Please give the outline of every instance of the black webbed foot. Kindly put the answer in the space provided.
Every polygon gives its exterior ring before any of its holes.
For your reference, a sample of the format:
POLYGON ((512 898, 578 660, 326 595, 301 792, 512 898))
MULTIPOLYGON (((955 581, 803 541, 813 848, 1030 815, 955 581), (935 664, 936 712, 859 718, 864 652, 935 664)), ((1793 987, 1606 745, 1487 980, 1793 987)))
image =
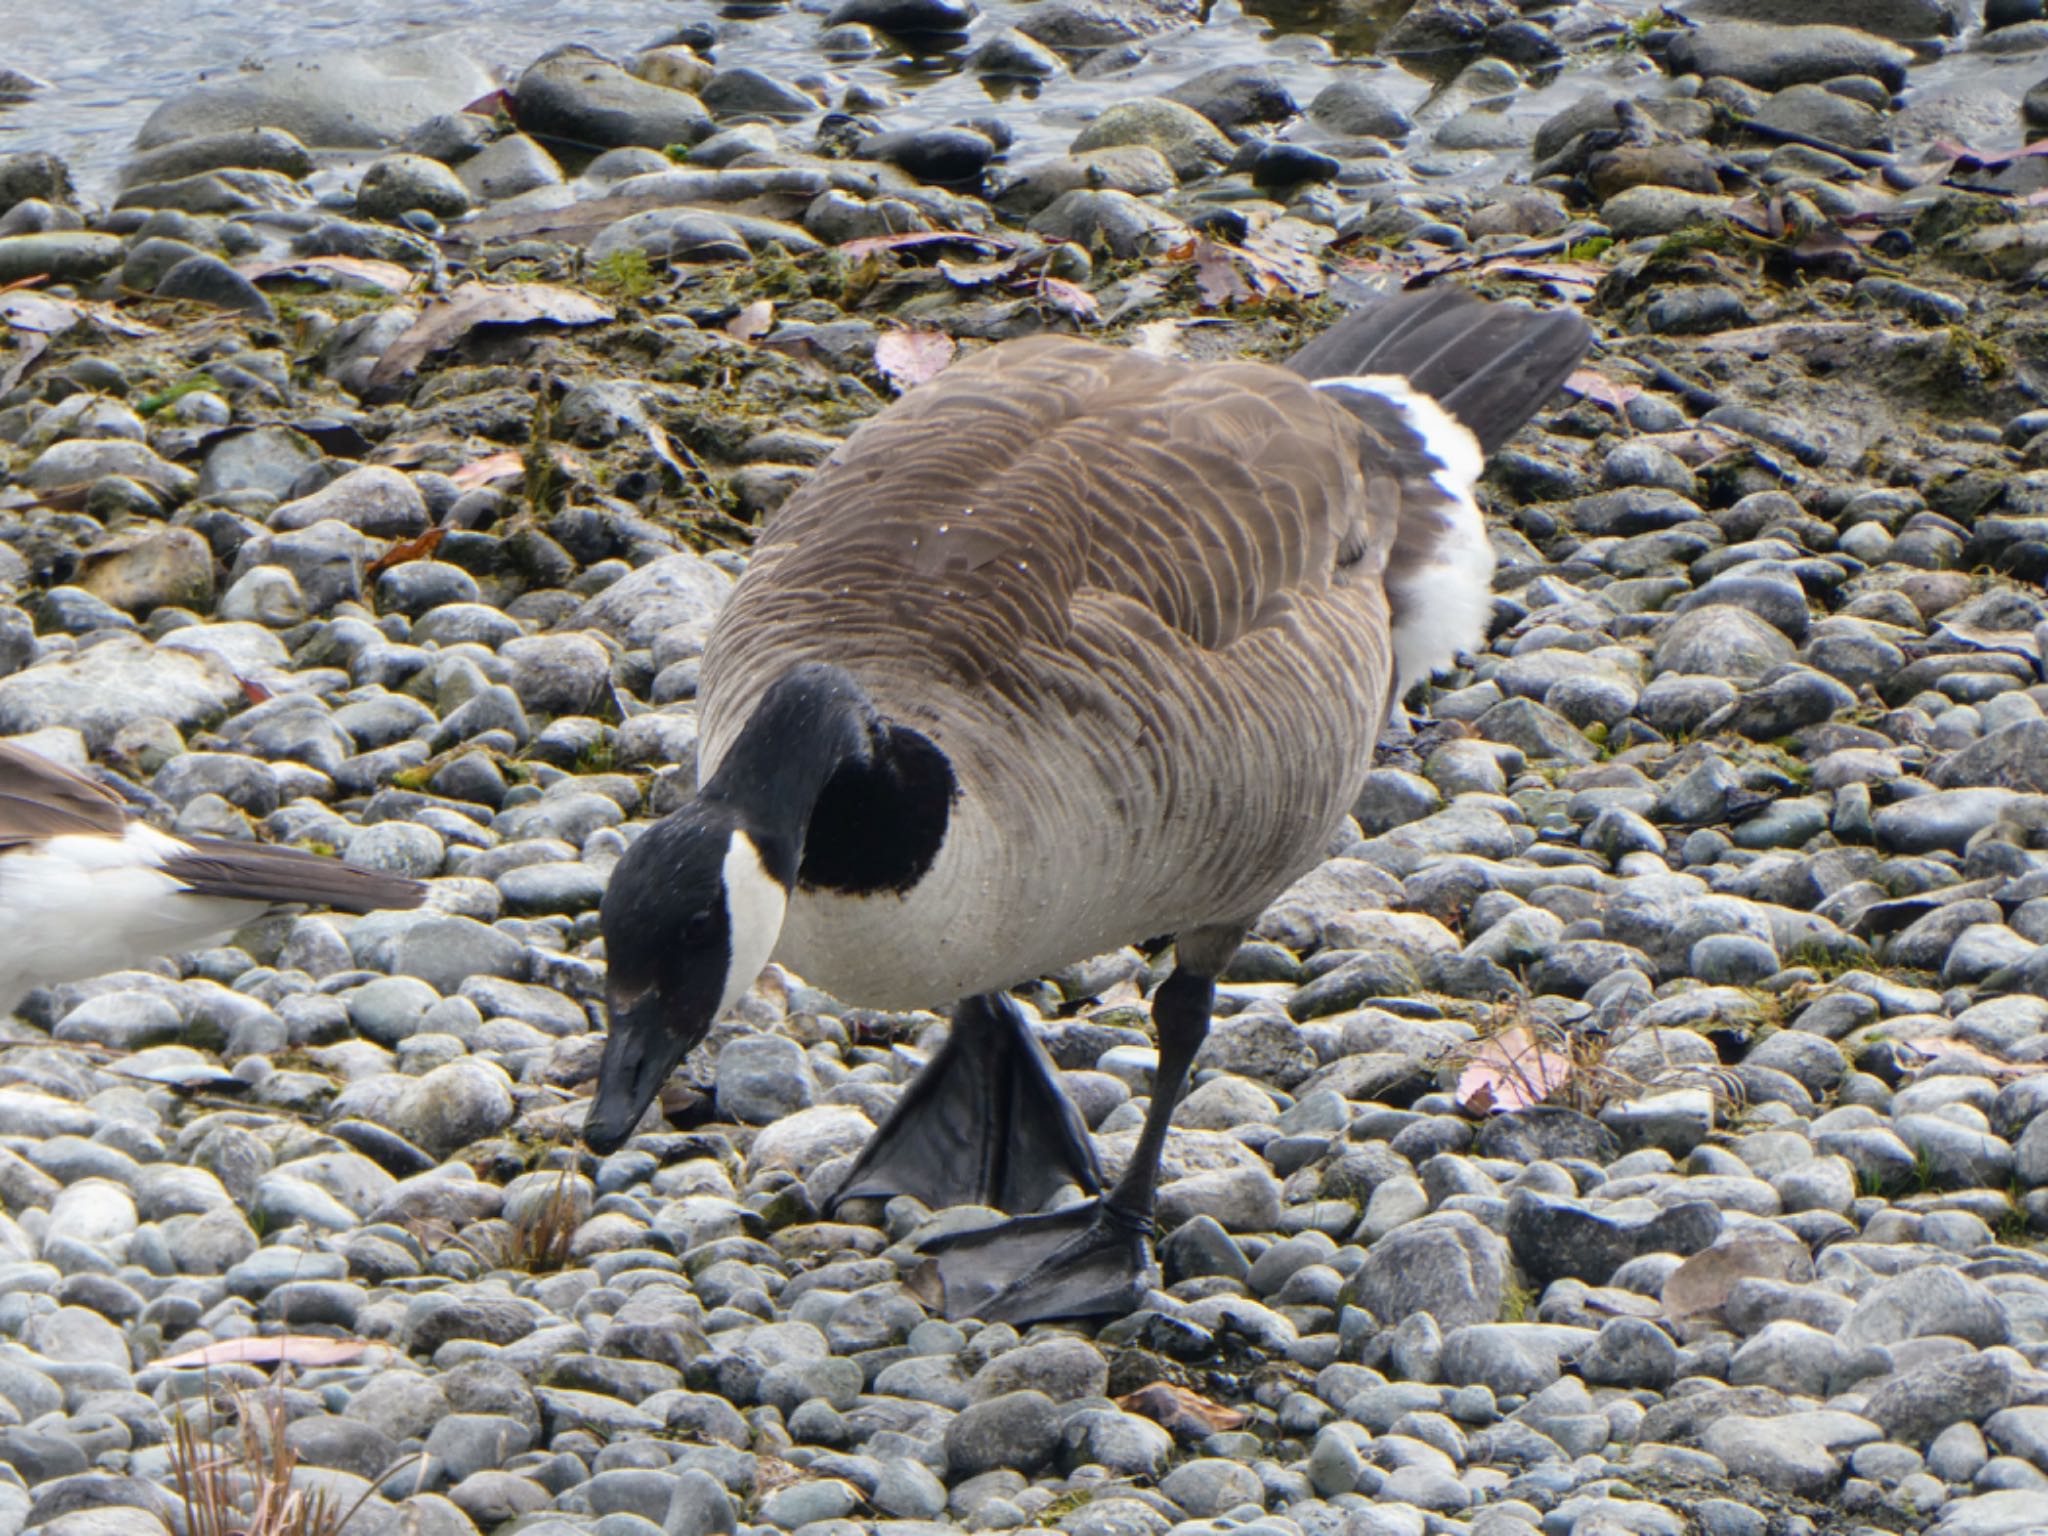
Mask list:
POLYGON ((1152 1222, 1101 1200, 1090 1200, 1059 1210, 932 1239, 923 1248, 932 1256, 945 1316, 1024 1325, 1032 1322, 1123 1315, 1135 1309, 1160 1278, 1151 1248, 1152 1222))
POLYGON ((909 1195, 934 1209, 974 1203, 1009 1211, 1037 1211, 1069 1184, 1091 1193, 1103 1187, 1100 1170, 1086 1126, 1060 1086, 1055 1067, 1015 1004, 999 993, 967 998, 956 1007, 950 1036, 872 1138, 832 1202, 909 1195))

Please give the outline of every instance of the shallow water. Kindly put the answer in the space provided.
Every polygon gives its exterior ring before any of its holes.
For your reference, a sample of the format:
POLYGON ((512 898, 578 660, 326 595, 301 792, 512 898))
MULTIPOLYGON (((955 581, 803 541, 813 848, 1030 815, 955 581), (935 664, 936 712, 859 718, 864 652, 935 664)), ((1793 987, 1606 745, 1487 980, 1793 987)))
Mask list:
MULTIPOLYGON (((961 68, 963 54, 922 60, 891 53, 855 63, 823 60, 814 38, 836 0, 734 7, 696 0, 331 0, 59 0, 51 26, 0 31, 0 62, 46 79, 51 87, 22 104, 0 107, 0 153, 37 147, 64 155, 87 192, 105 195, 141 123, 159 101, 201 78, 216 77, 250 60, 442 36, 508 81, 540 52, 565 43, 583 43, 617 57, 660 41, 684 23, 714 27, 718 64, 751 66, 785 77, 828 74, 837 82, 886 86, 907 98, 887 126, 914 127, 988 114, 1000 116, 1016 135, 1011 165, 1062 151, 1080 126, 1109 103, 1159 89, 1215 64, 1270 62, 1303 102, 1344 69, 1366 70, 1389 99, 1426 117, 1432 82, 1365 54, 1380 31, 1404 10, 1409 0, 1249 0, 1261 14, 1248 16, 1236 0, 1211 0, 1203 22, 1154 41, 1143 64, 1122 76, 1099 79, 1058 78, 1040 85, 988 84, 961 68)), ((1980 95, 1996 100, 2032 81, 2031 60, 1996 59, 1962 51, 1915 71, 1908 97, 1945 96, 1949 110, 1901 138, 1909 154, 1929 137, 1965 137, 1983 149, 2013 148, 2020 138, 2009 107, 1971 113, 1980 95)), ((1640 91, 1658 72, 1640 53, 1600 49, 1564 74, 1516 94, 1510 113, 1530 126, 1597 85, 1640 91)), ((984 0, 970 44, 1023 13, 1016 0, 984 0)), ((1526 168, 1520 153, 1466 160, 1465 173, 1489 181, 1526 168)), ((1600 0, 1599 18, 1612 23, 1642 10, 1649 0, 1600 0)), ((787 142, 805 143, 809 129, 798 125, 787 142)))
MULTIPOLYGON (((701 0, 662 5, 640 0, 371 0, 61 0, 62 25, 6 31, 0 61, 49 81, 50 88, 17 107, 0 108, 0 152, 36 148, 63 154, 88 190, 105 191, 140 125, 157 102, 196 80, 228 73, 244 61, 443 36, 507 79, 545 49, 580 42, 616 56, 650 45, 683 23, 710 23, 719 31, 716 61, 791 76, 828 68, 812 44, 830 4, 795 5, 745 17, 701 0)), ((829 69, 837 78, 888 86, 911 97, 909 111, 891 115, 890 126, 913 126, 994 111, 1013 125, 1024 152, 1062 148, 1077 127, 1105 105, 1133 94, 1130 80, 1057 80, 1040 89, 985 85, 950 61, 887 56, 829 69)), ((1143 72, 1147 81, 1172 81, 1214 64, 1269 58, 1313 92, 1333 57, 1326 45, 1309 36, 1288 36, 1224 0, 1203 24, 1157 43, 1143 72)), ((1275 11, 1289 34, 1316 31, 1329 0, 1275 0, 1275 11)), ((1419 96, 1427 85, 1404 76, 1393 94, 1419 96)), ((1002 19, 1000 5, 988 5, 976 38, 1002 19)), ((1346 28, 1345 43, 1369 42, 1369 32, 1346 28)))

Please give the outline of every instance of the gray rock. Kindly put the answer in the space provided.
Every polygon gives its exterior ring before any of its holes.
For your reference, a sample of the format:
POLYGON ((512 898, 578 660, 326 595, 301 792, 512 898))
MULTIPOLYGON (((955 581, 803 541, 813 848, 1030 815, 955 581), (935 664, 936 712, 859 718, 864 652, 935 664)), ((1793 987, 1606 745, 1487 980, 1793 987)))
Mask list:
POLYGON ((1062 193, 1032 219, 1029 226, 1035 233, 1088 246, 1100 241, 1120 259, 1157 254, 1186 238, 1187 228, 1181 221, 1124 191, 1079 188, 1062 193))
POLYGON ((587 49, 572 46, 547 55, 521 73, 513 96, 521 128, 536 137, 605 148, 637 145, 659 150, 671 144, 692 144, 710 135, 714 126, 709 113, 694 95, 639 79, 587 49))
POLYGON ((1061 1414, 1051 1399, 1040 1392, 1022 1389, 973 1404, 958 1414, 944 1429, 944 1447, 950 1476, 957 1481, 999 1469, 1010 1469, 1030 1475, 1043 1467, 1057 1451, 1061 1430, 1061 1414))
POLYGON ((242 687, 230 668, 213 655, 150 645, 140 638, 123 637, 101 642, 75 654, 0 679, 0 734, 18 735, 64 725, 81 731, 93 753, 104 752, 119 730, 143 719, 166 719, 186 731, 219 718, 243 700, 242 687))
POLYGON ((1674 72, 1727 77, 1764 90, 1777 91, 1799 83, 1817 83, 1845 75, 1872 75, 1894 91, 1902 88, 1913 54, 1902 46, 1846 26, 1784 26, 1745 22, 1712 22, 1688 31, 1673 41, 1668 60, 1674 72))
POLYGON ((1124 145, 1144 145, 1159 151, 1182 179, 1197 176, 1227 162, 1234 152, 1230 141, 1201 114, 1180 103, 1155 97, 1142 97, 1117 103, 1104 110, 1070 143, 1071 154, 1124 145))
POLYGON ((732 589, 732 578, 710 562, 695 554, 674 554, 648 562, 586 602, 560 627, 602 631, 630 649, 648 649, 664 630, 687 624, 709 622, 732 589))
POLYGON ((121 264, 127 252, 116 237, 74 230, 49 233, 0 234, 0 283, 15 283, 42 276, 60 282, 89 281, 121 264))
POLYGON ((148 151, 177 141, 268 127, 282 130, 317 148, 376 148, 395 142, 408 128, 438 113, 451 112, 497 88, 491 74, 444 41, 396 43, 364 51, 327 50, 315 55, 275 59, 171 96, 153 111, 137 134, 137 147, 148 151))
POLYGON ((367 166, 357 189, 356 212, 364 218, 392 220, 417 209, 441 218, 457 218, 469 212, 474 204, 469 189, 454 171, 437 161, 420 155, 398 154, 381 157, 367 166))
POLYGON ((1369 1250, 1366 1262, 1345 1287, 1344 1300, 1364 1308, 1376 1318, 1392 1322, 1416 1312, 1428 1312, 1443 1329, 1492 1322, 1499 1317, 1510 1273, 1510 1255, 1505 1241, 1464 1213, 1444 1213, 1417 1220, 1392 1232, 1369 1250))
POLYGON ((268 298, 245 276, 217 257, 207 253, 198 253, 176 263, 160 276, 154 285, 155 296, 166 299, 180 299, 238 312, 262 320, 275 319, 275 312, 268 298))
POLYGON ((1926 1267, 1878 1282, 1861 1299, 1839 1335, 1844 1346, 1852 1349, 1871 1344, 1886 1345, 1937 1334, 1959 1337, 1984 1348, 2007 1341, 2011 1327, 1999 1298, 1979 1282, 1946 1268, 1926 1267))
POLYGON ((1972 836, 2015 808, 2025 798, 2010 790, 1995 788, 1971 788, 1938 791, 1891 804, 1876 812, 1871 821, 1880 847, 1889 853, 1916 854, 1945 849, 1960 852, 1972 836))

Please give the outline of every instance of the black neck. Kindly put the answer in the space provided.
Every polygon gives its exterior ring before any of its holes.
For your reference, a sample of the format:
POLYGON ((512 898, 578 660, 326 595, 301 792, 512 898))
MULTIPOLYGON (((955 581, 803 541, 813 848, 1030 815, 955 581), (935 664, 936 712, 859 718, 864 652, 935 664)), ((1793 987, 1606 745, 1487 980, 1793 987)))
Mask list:
POLYGON ((773 876, 793 885, 809 819, 825 786, 845 764, 867 762, 875 752, 881 723, 866 696, 842 669, 828 664, 806 663, 790 669, 766 691, 700 797, 730 805, 759 844, 773 876))

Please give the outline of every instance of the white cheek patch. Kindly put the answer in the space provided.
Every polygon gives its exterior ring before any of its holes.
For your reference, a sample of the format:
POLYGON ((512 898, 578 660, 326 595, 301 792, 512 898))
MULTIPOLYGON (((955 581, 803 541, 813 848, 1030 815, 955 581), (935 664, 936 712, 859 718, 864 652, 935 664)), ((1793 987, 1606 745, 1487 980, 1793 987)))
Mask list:
POLYGON ((731 956, 718 1012, 721 1016, 740 1000, 768 962, 778 939, 786 910, 787 892, 767 871, 756 844, 743 832, 733 833, 723 867, 731 956))

